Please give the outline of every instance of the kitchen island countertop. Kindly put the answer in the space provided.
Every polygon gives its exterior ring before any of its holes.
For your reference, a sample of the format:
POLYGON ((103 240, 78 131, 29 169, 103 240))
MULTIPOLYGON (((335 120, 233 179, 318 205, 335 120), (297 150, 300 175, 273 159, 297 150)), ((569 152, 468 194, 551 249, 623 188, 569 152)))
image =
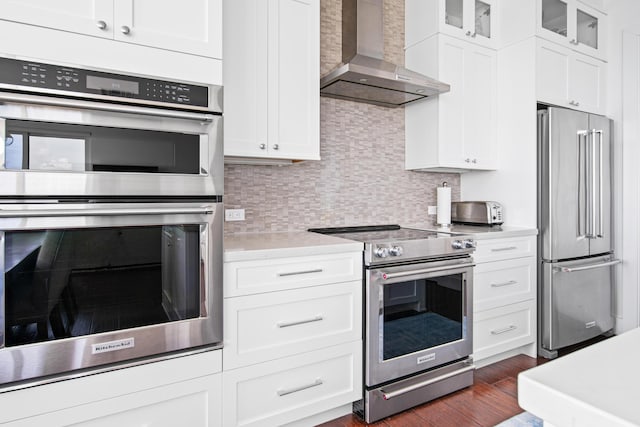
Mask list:
POLYGON ((640 370, 637 359, 640 352, 640 327, 632 330, 523 372, 518 375, 518 400, 521 407, 544 420, 545 426, 562 427, 566 426, 579 427, 605 426, 610 427, 640 426, 640 412, 637 407, 639 394, 640 370))
POLYGON ((328 254, 355 251, 362 251, 364 247, 363 243, 326 235, 310 232, 295 232, 251 233, 241 233, 226 235, 224 239, 224 261, 227 262, 277 258, 328 254))

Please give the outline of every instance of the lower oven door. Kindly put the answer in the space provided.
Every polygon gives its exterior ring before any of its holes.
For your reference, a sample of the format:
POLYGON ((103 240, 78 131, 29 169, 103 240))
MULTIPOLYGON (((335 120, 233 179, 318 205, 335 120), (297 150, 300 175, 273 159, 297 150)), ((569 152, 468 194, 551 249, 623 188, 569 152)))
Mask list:
POLYGON ((65 204, 0 205, 0 373, 0 385, 33 378, 66 373, 79 369, 149 357, 201 346, 222 344, 222 203, 206 201, 193 203, 65 204))
POLYGON ((453 260, 428 262, 416 264, 371 269, 366 276, 366 355, 365 384, 369 387, 400 378, 467 357, 472 353, 472 261, 470 256, 453 260))

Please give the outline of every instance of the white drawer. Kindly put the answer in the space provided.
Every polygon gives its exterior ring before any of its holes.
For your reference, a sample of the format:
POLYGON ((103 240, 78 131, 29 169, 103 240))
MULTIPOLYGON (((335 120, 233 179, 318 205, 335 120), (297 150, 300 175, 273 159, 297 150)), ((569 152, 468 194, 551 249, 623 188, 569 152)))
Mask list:
POLYGON ((524 236, 522 237, 516 237, 500 239, 478 239, 476 249, 472 256, 477 263, 491 261, 510 259, 531 256, 536 257, 536 236, 524 236))
POLYGON ((362 252, 349 252, 349 253, 264 260, 229 262, 224 264, 224 296, 229 297, 319 285, 357 280, 362 280, 362 252))
POLYGON ((355 340, 362 339, 362 281, 354 281, 344 283, 225 299, 224 304, 224 336, 223 363, 226 370, 305 352, 355 340))
POLYGON ((353 342, 278 360, 229 371, 223 372, 223 426, 277 426, 295 421, 360 399, 362 391, 362 342, 358 340, 353 342))
POLYGON ((535 298, 536 294, 536 267, 535 258, 530 257, 500 261, 477 264, 474 269, 473 286, 474 312, 482 311, 517 302, 535 298))
POLYGON ((536 304, 534 299, 474 314, 473 347, 474 360, 479 360, 534 342, 536 331, 536 304))

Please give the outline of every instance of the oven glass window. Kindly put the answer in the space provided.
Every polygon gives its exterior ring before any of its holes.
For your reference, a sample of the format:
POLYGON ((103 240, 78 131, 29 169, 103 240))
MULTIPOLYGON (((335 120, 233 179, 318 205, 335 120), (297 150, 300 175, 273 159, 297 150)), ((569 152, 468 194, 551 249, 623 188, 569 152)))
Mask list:
POLYGON ((382 360, 387 360, 462 339, 463 335, 463 273, 384 285, 384 310, 381 316, 382 323, 381 338, 382 360))
POLYGON ((119 330, 199 317, 201 296, 200 225, 171 225, 160 226, 23 231, 5 232, 5 346, 12 346, 119 330))
POLYGON ((12 170, 33 170, 91 172, 114 172, 192 174, 200 174, 200 135, 152 130, 126 129, 94 126, 33 122, 17 120, 6 120, 7 136, 5 140, 6 168, 12 170))

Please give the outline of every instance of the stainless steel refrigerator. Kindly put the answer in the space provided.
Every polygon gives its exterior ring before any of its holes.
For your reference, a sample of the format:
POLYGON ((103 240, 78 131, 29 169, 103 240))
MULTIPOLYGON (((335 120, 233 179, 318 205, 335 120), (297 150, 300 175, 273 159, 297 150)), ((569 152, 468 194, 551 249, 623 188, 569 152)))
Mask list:
POLYGON ((550 107, 538 111, 538 211, 539 245, 538 321, 539 355, 548 358, 557 357, 557 350, 612 331, 614 326, 613 304, 613 267, 621 261, 614 259, 612 237, 611 214, 610 140, 611 121, 605 117, 561 108, 550 107))

